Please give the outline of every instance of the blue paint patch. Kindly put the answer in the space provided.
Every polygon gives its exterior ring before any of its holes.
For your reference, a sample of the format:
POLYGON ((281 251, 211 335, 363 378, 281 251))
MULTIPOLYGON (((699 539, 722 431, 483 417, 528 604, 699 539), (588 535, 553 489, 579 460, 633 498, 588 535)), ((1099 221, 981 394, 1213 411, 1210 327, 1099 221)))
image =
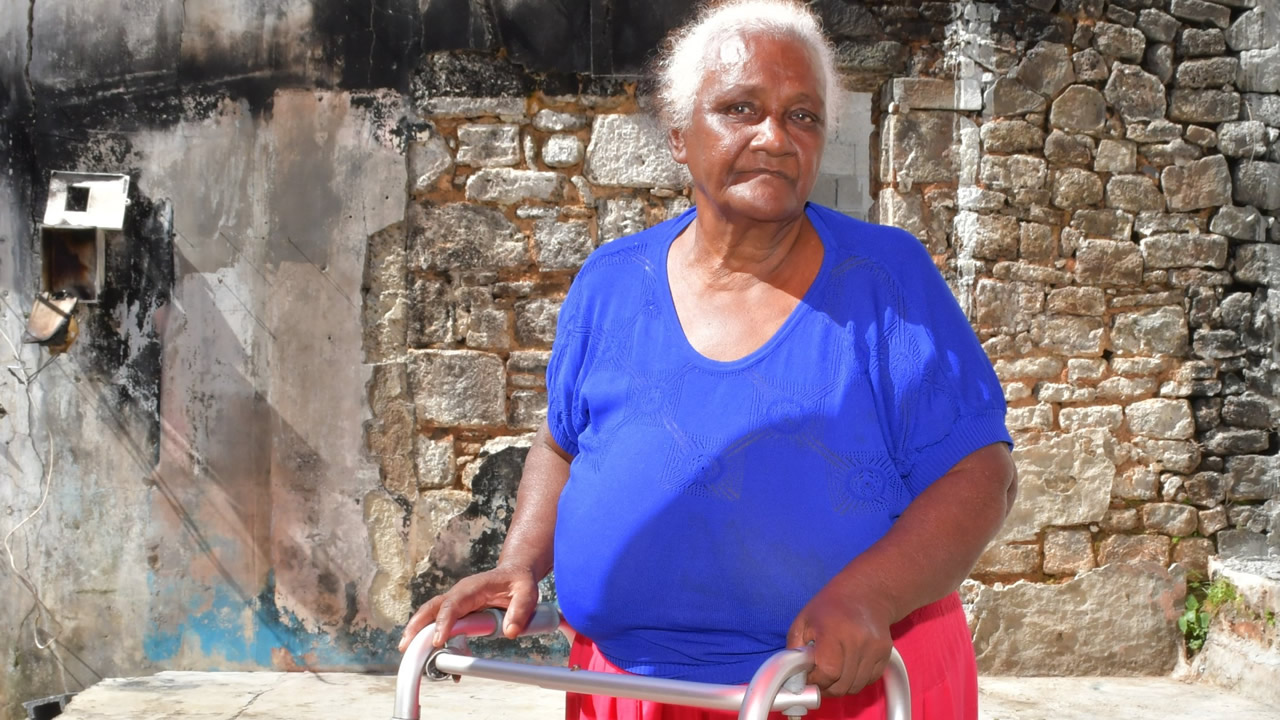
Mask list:
MULTIPOLYGON (((143 648, 149 661, 160 663, 175 657, 184 642, 198 642, 202 653, 206 655, 219 654, 230 663, 256 665, 265 669, 275 667, 274 657, 276 650, 284 650, 300 665, 313 665, 328 668, 357 668, 362 670, 396 666, 401 658, 397 648, 399 632, 368 628, 341 628, 330 634, 308 630, 293 612, 282 613, 275 602, 274 576, 269 574, 265 588, 254 598, 246 598, 223 585, 216 586, 207 610, 192 614, 175 628, 151 627, 143 637, 143 648)), ((148 573, 148 580, 153 596, 157 595, 155 573, 148 573)))

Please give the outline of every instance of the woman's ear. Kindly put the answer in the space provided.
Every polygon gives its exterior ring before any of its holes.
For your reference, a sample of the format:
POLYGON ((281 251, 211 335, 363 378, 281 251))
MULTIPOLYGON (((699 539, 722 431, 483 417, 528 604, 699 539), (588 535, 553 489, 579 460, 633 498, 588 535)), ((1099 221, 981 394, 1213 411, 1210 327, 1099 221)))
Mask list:
POLYGON ((681 164, 687 164, 687 150, 683 136, 681 131, 673 128, 668 131, 667 139, 670 151, 675 161, 681 164))

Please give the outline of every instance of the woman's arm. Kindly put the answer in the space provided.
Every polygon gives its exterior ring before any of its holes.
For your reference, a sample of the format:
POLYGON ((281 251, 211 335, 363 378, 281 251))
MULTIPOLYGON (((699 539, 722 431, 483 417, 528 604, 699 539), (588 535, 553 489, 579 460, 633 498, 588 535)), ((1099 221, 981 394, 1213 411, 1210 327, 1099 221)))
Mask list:
POLYGON ((436 596, 422 606, 409 620, 399 646, 402 651, 414 636, 432 622, 436 623, 435 646, 442 646, 448 637, 448 631, 457 619, 472 612, 490 607, 507 607, 503 631, 507 637, 515 637, 529 622, 536 606, 538 595, 537 583, 552 569, 554 532, 558 500, 569 475, 570 456, 558 446, 545 421, 536 435, 525 462, 517 496, 516 507, 497 566, 493 569, 464 579, 444 594, 436 596))
POLYGON ((916 610, 953 592, 967 576, 980 555, 1001 527, 1017 493, 1016 470, 1007 445, 998 442, 969 454, 912 501, 886 535, 850 563, 811 600, 793 622, 788 635, 789 648, 815 642, 815 667, 808 679, 832 696, 855 692, 879 678, 886 666, 892 641, 889 626, 916 610))

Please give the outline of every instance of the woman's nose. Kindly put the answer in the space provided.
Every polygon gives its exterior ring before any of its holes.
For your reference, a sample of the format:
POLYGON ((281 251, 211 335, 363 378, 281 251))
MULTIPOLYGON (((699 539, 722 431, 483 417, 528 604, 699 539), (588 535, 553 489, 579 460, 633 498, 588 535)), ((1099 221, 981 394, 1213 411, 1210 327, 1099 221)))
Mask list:
POLYGON ((765 115, 757 125, 755 137, 752 144, 753 148, 776 154, 783 154, 793 151, 794 147, 786 127, 782 119, 772 115, 765 115))

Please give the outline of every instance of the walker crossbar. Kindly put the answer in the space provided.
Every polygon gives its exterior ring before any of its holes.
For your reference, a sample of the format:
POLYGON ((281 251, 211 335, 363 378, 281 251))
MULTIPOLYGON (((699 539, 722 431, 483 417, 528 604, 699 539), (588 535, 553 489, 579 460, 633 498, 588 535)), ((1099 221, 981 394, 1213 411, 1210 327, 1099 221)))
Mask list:
MULTIPOLYGON (((553 690, 645 700, 724 711, 738 711, 740 720, 765 720, 770 710, 783 711, 790 716, 803 715, 807 709, 817 708, 821 699, 817 687, 803 685, 804 674, 813 667, 812 648, 783 650, 770 657, 757 672, 748 686, 715 684, 606 673, 477 658, 459 653, 453 643, 436 650, 432 645, 434 623, 417 634, 406 651, 398 671, 393 720, 420 720, 419 689, 424 671, 434 678, 462 675, 533 685, 553 690)), ((905 667, 894 649, 884 677, 888 720, 910 720, 910 694, 905 667)), ((453 625, 451 636, 483 637, 500 635, 504 613, 496 608, 464 616, 453 625)), ((562 621, 554 604, 540 604, 521 636, 552 632, 561 627, 562 621)))

